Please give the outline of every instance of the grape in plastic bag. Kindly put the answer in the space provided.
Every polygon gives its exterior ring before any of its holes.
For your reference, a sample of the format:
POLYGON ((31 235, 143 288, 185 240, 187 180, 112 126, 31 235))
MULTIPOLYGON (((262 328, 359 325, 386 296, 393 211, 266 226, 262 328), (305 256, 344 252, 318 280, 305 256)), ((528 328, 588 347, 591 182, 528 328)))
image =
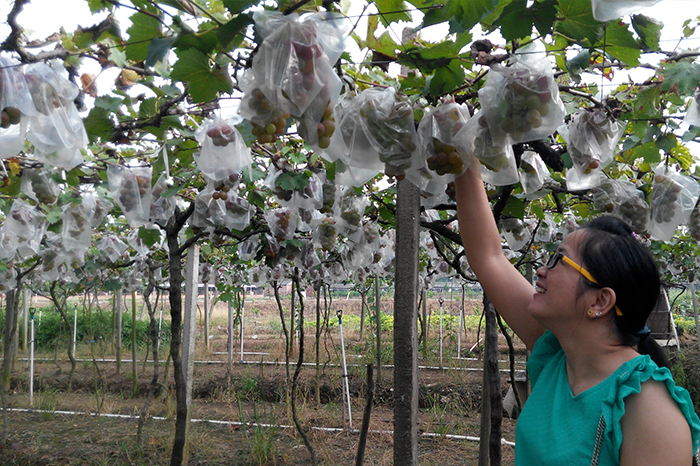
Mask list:
POLYGON ((700 126, 700 87, 695 92, 692 100, 689 105, 688 110, 685 116, 683 121, 688 124, 694 126, 700 126))
POLYGON ((108 181, 112 197, 121 209, 131 227, 136 227, 148 224, 150 213, 150 209, 152 202, 152 190, 151 185, 152 167, 148 166, 139 167, 119 166, 112 166, 107 168, 108 181))
POLYGON ((238 254, 241 261, 247 261, 253 259, 256 255, 260 247, 260 239, 258 235, 254 235, 239 243, 238 246, 238 254))
POLYGON ((63 246, 65 251, 74 252, 79 255, 83 255, 89 249, 92 237, 91 220, 95 210, 95 199, 91 196, 80 196, 80 202, 66 204, 62 210, 63 214, 62 231, 63 246))
POLYGON ((501 218, 501 224, 503 228, 503 234, 509 246, 512 251, 519 251, 526 245, 527 245, 531 238, 531 233, 526 224, 522 220, 515 218, 501 218))
POLYGON ((26 134, 28 121, 27 116, 35 115, 36 111, 21 68, 18 62, 4 55, 0 55, 0 158, 5 159, 17 155, 23 148, 26 134))
POLYGON ((653 239, 664 241, 670 240, 678 226, 687 221, 700 195, 700 185, 692 178, 673 172, 662 164, 654 170, 654 178, 649 198, 650 212, 650 222, 649 231, 653 239))
MULTIPOLYGON (((91 219, 91 226, 95 228, 99 227, 103 221, 115 205, 110 200, 104 197, 99 196, 96 194, 92 194, 95 198, 95 208, 94 213, 91 219)), ((85 197, 91 194, 89 193, 85 193, 85 197)))
POLYGON ((573 164, 573 168, 567 171, 567 187, 571 189, 588 189, 596 185, 601 180, 599 172, 614 160, 614 151, 626 127, 624 123, 612 119, 601 109, 590 110, 584 110, 574 114, 568 124, 559 128, 559 133, 567 143, 567 148, 573 164))
POLYGON ((549 177, 549 171, 539 155, 533 151, 525 151, 521 158, 521 164, 519 168, 520 182, 525 193, 529 195, 533 194, 538 191, 543 187, 544 183, 549 177))
POLYGON ((601 212, 609 213, 625 221, 636 233, 643 234, 646 232, 649 216, 649 206, 645 199, 644 193, 636 188, 634 184, 625 180, 603 178, 599 185, 593 188, 591 192, 595 209, 601 212))
POLYGON ((134 228, 136 229, 131 230, 127 236, 127 242, 136 252, 138 257, 143 257, 148 255, 150 251, 149 247, 145 245, 143 241, 139 236, 139 228, 134 228))
POLYGON ((100 252, 105 254, 110 263, 115 263, 122 255, 126 250, 129 247, 115 235, 111 234, 103 237, 98 244, 98 248, 100 252))
POLYGON ((281 241, 293 238, 296 230, 297 217, 293 214, 291 210, 287 208, 278 208, 265 212, 265 218, 268 224, 271 233, 277 241, 281 241))
POLYGON ((619 18, 624 15, 637 12, 647 7, 652 6, 659 2, 661 0, 592 0, 593 17, 598 21, 604 22, 619 18))
POLYGON ((337 224, 338 232, 342 234, 350 240, 354 242, 359 241, 362 234, 363 234, 362 223, 364 216, 365 210, 370 203, 368 198, 354 195, 351 189, 342 189, 339 196, 339 201, 336 205, 334 214, 337 224))
POLYGON ((494 186, 502 186, 518 183, 519 175, 511 142, 507 137, 502 143, 497 143, 493 140, 491 131, 483 115, 474 116, 456 138, 463 144, 468 145, 470 139, 473 150, 473 154, 480 161, 482 178, 485 182, 494 186))
POLYGON ((235 127, 233 120, 225 120, 218 118, 205 121, 195 132, 195 137, 201 145, 201 150, 195 157, 196 165, 202 173, 216 182, 226 180, 232 175, 236 176, 239 171, 252 163, 250 152, 243 138, 235 127))
POLYGON ((87 146, 88 138, 82 120, 73 102, 79 93, 79 89, 65 77, 65 70, 60 62, 54 60, 48 64, 41 62, 28 65, 25 71, 25 78, 33 100, 37 113, 30 117, 27 139, 33 144, 36 150, 35 158, 50 165, 69 170, 83 162, 80 150, 87 146))
POLYGON ((226 223, 227 227, 233 230, 241 231, 245 229, 249 226, 251 218, 255 215, 256 210, 254 206, 249 203, 247 199, 236 194, 231 194, 223 202, 226 210, 226 223))
POLYGON ((13 203, 0 229, 0 242, 1 258, 5 258, 9 259, 16 257, 20 260, 25 260, 37 254, 40 250, 40 243, 45 234, 48 225, 44 214, 21 199, 16 198, 13 203))
POLYGON ((539 42, 533 42, 517 51, 509 60, 507 67, 499 63, 492 64, 483 88, 478 91, 482 112, 488 123, 492 138, 499 146, 509 139, 511 144, 541 139, 551 135, 564 119, 565 109, 560 97, 557 84, 552 72, 552 64, 547 56, 543 45, 539 42))
POLYGON ((328 252, 334 251, 336 246, 336 240, 338 232, 337 230, 336 221, 332 215, 325 215, 316 228, 313 235, 313 240, 315 245, 328 252))
POLYGON ((698 201, 695 206, 689 217, 688 222, 688 231, 691 237, 697 241, 700 241, 700 201, 698 201))
POLYGON ((264 38, 253 61, 253 70, 256 82, 263 91, 273 91, 275 94, 265 94, 275 106, 297 117, 302 115, 308 106, 334 75, 332 68, 342 52, 344 41, 349 32, 350 22, 341 15, 329 12, 305 15, 300 18, 297 14, 284 15, 279 12, 267 11, 257 11, 253 15, 258 33, 264 38))
POLYGON ((152 189, 152 200, 149 215, 149 221, 162 225, 166 225, 170 217, 175 213, 176 201, 172 196, 168 197, 164 196, 165 191, 172 187, 172 181, 167 178, 165 174, 162 174, 155 183, 152 189))
POLYGON ((456 135, 465 125, 470 118, 469 109, 464 105, 451 102, 441 105, 429 111, 421 120, 418 127, 419 140, 426 153, 428 169, 440 176, 448 175, 448 182, 460 175, 467 169, 471 160, 470 154, 464 152, 454 141, 456 135))
POLYGON ((32 168, 27 168, 22 171, 20 190, 30 198, 41 204, 52 205, 56 203, 60 190, 57 183, 52 178, 50 170, 46 169, 32 168))
POLYGON ((227 213, 224 200, 212 198, 214 193, 211 189, 206 189, 196 195, 195 200, 195 206, 194 211, 190 220, 190 224, 192 227, 204 230, 213 229, 220 227, 225 227, 227 222, 227 213))

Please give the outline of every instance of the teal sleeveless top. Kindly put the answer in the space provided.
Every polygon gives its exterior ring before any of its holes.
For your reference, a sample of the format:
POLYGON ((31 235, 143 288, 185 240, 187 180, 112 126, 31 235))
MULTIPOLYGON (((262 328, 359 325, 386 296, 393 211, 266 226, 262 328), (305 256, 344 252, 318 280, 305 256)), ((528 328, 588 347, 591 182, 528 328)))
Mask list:
POLYGON ((651 379, 665 383, 671 395, 690 424, 694 453, 700 446, 700 420, 695 412, 689 393, 684 389, 675 385, 670 372, 667 368, 659 368, 648 355, 641 355, 625 363, 604 381, 576 396, 572 395, 567 377, 565 355, 556 337, 551 332, 547 331, 535 344, 527 365, 532 391, 517 422, 516 431, 516 466, 556 466, 567 465, 586 466, 591 464, 599 422, 602 414, 606 423, 598 466, 618 466, 622 436, 620 421, 625 411, 624 398, 641 391, 641 383, 651 379))

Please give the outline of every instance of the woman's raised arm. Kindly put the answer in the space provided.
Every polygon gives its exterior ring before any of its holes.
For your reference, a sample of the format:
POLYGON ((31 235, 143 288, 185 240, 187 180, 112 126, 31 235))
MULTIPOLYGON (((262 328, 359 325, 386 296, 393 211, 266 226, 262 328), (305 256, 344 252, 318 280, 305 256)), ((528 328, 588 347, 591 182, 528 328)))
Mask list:
POLYGON ((456 188, 459 228, 468 261, 485 292, 499 313, 530 350, 539 337, 544 333, 544 329, 529 313, 527 308, 534 294, 533 287, 506 258, 502 250, 500 235, 484 188, 480 173, 480 166, 477 160, 473 158, 471 167, 455 181, 456 188))

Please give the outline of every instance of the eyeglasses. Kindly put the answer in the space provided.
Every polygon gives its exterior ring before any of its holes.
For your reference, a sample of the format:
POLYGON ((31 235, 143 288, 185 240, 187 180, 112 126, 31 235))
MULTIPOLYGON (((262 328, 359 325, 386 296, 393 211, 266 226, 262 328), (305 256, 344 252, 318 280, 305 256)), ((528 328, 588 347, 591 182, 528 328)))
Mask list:
MULTIPOLYGON (((582 275, 589 281, 594 284, 599 285, 599 283, 588 271, 568 257, 559 251, 555 251, 555 252, 551 254, 545 266, 549 270, 555 268, 557 264, 561 261, 563 261, 579 272, 582 275)), ((615 311, 618 316, 623 316, 622 312, 619 307, 615 304, 615 311)))

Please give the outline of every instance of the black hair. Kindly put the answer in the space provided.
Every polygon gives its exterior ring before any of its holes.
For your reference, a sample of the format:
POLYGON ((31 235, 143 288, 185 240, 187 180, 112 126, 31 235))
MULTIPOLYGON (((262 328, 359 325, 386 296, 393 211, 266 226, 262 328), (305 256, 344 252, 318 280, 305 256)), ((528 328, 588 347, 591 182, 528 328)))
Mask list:
POLYGON ((585 267, 599 283, 594 284, 586 280, 588 286, 599 288, 608 287, 615 291, 616 305, 623 315, 618 315, 615 308, 611 309, 612 319, 617 335, 623 344, 635 346, 640 354, 648 354, 659 366, 671 367, 663 350, 649 333, 644 331, 647 319, 659 300, 661 289, 661 282, 657 264, 648 249, 636 239, 630 226, 620 219, 612 216, 600 216, 582 227, 586 233, 581 243, 579 253, 585 267))

